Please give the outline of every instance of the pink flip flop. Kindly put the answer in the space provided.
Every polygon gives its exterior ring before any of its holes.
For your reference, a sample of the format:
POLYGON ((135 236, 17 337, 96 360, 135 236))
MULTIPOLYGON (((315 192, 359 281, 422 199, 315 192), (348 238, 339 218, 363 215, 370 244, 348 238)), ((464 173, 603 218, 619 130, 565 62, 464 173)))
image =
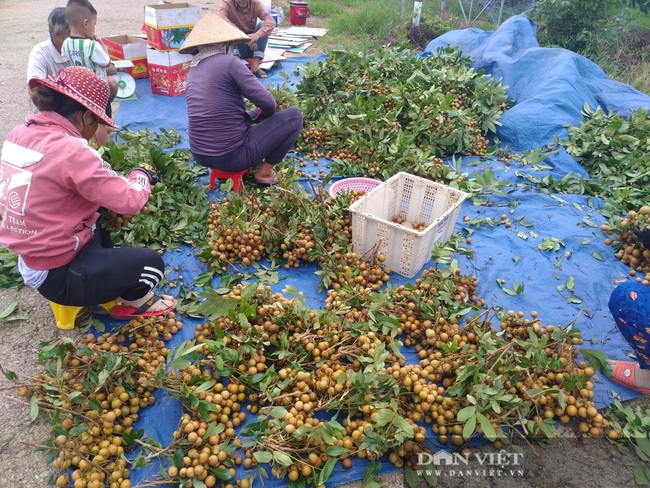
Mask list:
POLYGON ((151 317, 163 315, 173 310, 174 309, 173 305, 161 310, 153 311, 148 311, 149 308, 155 303, 165 298, 154 293, 153 297, 138 308, 128 305, 123 304, 112 307, 109 312, 111 317, 117 319, 130 319, 140 317, 151 317))
POLYGON ((636 363, 634 362, 616 360, 613 369, 612 367, 613 374, 611 380, 622 386, 646 395, 650 395, 650 389, 639 387, 636 385, 635 376, 636 363))

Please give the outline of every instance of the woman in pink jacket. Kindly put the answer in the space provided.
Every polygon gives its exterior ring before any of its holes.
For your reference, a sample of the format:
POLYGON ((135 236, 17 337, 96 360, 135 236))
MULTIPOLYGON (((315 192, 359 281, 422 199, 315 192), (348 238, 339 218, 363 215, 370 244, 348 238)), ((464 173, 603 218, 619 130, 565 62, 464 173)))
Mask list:
POLYGON ((137 214, 147 201, 152 186, 157 180, 155 173, 145 168, 136 168, 126 178, 117 174, 88 143, 100 124, 116 128, 104 112, 110 94, 108 84, 86 67, 70 67, 47 79, 35 78, 30 80, 31 98, 39 113, 28 116, 25 122, 9 133, 2 148, 0 168, 0 243, 19 254, 18 266, 26 284, 38 290, 46 299, 62 305, 89 306, 117 300, 123 304, 110 312, 114 317, 123 318, 140 315, 157 315, 173 309, 173 297, 154 295, 153 290, 163 277, 164 265, 162 258, 154 250, 143 248, 114 248, 106 232, 97 225, 100 206, 121 214, 137 214))

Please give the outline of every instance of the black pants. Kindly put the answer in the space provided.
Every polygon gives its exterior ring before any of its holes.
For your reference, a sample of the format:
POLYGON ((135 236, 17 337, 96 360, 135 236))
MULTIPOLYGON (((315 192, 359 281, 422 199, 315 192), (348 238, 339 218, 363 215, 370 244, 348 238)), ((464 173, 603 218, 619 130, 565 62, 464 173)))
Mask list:
POLYGON ((108 302, 119 297, 129 300, 135 300, 143 297, 157 285, 164 275, 164 263, 162 258, 156 251, 146 248, 114 248, 107 232, 98 229, 93 238, 69 264, 50 270, 46 279, 38 290, 46 299, 62 305, 81 306, 90 306, 108 302))
POLYGON ((228 154, 217 156, 209 156, 192 153, 195 160, 198 164, 228 172, 238 172, 249 168, 263 160, 272 165, 279 163, 295 143, 303 125, 303 118, 301 112, 296 107, 290 107, 275 114, 250 128, 243 143, 228 154))

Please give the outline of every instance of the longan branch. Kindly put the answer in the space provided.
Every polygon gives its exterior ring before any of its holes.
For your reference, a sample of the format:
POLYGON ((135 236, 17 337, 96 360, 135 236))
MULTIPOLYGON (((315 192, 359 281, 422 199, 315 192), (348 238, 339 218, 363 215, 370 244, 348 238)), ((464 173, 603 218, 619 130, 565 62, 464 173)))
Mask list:
POLYGON ((175 449, 179 443, 179 440, 174 440, 171 444, 166 447, 162 448, 152 445, 143 441, 139 439, 134 439, 134 442, 140 445, 147 450, 156 451, 149 454, 145 457, 145 461, 149 461, 165 454, 166 453, 175 449))
MULTIPOLYGON (((48 403, 37 401, 37 405, 41 408, 48 411, 58 411, 70 414, 74 416, 82 418, 84 421, 89 422, 96 425, 99 425, 97 421, 85 415, 81 412, 72 410, 57 406, 54 406, 48 403)), ((7 396, 2 394, 0 397, 4 399, 10 400, 28 407, 30 406, 30 403, 16 398, 7 396)))

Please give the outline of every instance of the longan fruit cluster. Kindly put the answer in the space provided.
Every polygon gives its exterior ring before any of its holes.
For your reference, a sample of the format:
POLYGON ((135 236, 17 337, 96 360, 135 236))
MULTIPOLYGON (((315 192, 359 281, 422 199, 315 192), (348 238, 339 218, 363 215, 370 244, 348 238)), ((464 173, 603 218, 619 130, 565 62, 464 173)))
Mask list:
POLYGON ((183 325, 170 314, 166 316, 133 319, 118 333, 106 333, 96 337, 91 333, 80 338, 78 347, 70 350, 62 360, 60 379, 44 372, 35 376, 32 385, 19 389, 18 396, 35 397, 40 404, 52 404, 59 412, 57 428, 53 432, 53 446, 60 451, 51 464, 57 470, 72 469, 71 475, 61 474, 56 481, 56 486, 73 486, 77 488, 131 488, 130 474, 124 454, 126 445, 123 435, 130 432, 138 419, 140 409, 154 403, 152 379, 159 366, 163 366, 168 352, 161 338, 169 339, 183 325), (105 377, 100 384, 99 380, 110 357, 118 357, 131 378, 129 383, 124 382, 124 371, 119 369, 105 377), (127 346, 127 336, 131 343, 127 346))
MULTIPOLYGON (((208 244, 211 248, 210 253, 210 259, 204 258, 204 262, 211 261, 210 266, 215 267, 221 267, 228 263, 233 263, 239 260, 243 266, 248 266, 254 261, 258 261, 263 258, 264 250, 260 229, 251 222, 246 222, 233 225, 230 220, 232 218, 229 199, 224 198, 220 204, 212 203, 210 213, 208 217, 208 244)), ((252 195, 244 204, 249 206, 248 211, 253 213, 261 211, 262 202, 252 195)))
POLYGON ((637 228, 642 231, 647 230, 650 223, 650 206, 643 206, 637 211, 632 210, 628 212, 625 218, 617 217, 606 223, 600 227, 603 232, 609 236, 605 239, 605 244, 615 247, 616 250, 615 257, 631 268, 629 272, 631 276, 635 277, 636 281, 645 285, 650 284, 650 249, 646 248, 640 238, 634 233, 634 229, 637 228))

